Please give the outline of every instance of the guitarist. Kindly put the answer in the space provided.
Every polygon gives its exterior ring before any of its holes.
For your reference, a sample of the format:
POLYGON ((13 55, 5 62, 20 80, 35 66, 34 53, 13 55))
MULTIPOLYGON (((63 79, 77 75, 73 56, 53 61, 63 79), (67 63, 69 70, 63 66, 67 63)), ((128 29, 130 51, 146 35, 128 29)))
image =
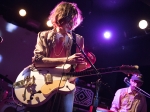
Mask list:
MULTIPOLYGON (((49 18, 53 26, 53 30, 43 31, 38 33, 37 41, 34 52, 34 56, 32 59, 33 64, 35 68, 38 67, 54 67, 59 66, 65 64, 69 64, 74 66, 74 67, 78 65, 78 71, 81 71, 87 69, 86 64, 87 64, 83 57, 82 53, 80 53, 78 48, 75 45, 75 50, 74 54, 71 53, 73 46, 73 38, 75 37, 76 42, 83 50, 84 48, 84 41, 83 37, 77 34, 76 33, 74 37, 72 30, 73 30, 78 26, 79 26, 83 19, 81 13, 80 9, 78 8, 76 3, 65 2, 63 1, 58 4, 51 12, 49 18)), ((61 97, 60 101, 58 103, 58 99, 55 99, 55 101, 51 101, 55 95, 48 102, 43 105, 42 112, 44 112, 45 107, 44 107, 46 104, 46 111, 50 112, 72 112, 73 110, 74 91, 66 94, 62 94, 58 93, 56 98, 61 97), (49 109, 51 103, 49 102, 56 102, 57 106, 57 108, 55 104, 51 109, 49 109), (59 107, 58 105, 59 103, 60 105, 59 107)), ((76 78, 70 78, 69 81, 73 83, 74 83, 75 79, 76 78)))

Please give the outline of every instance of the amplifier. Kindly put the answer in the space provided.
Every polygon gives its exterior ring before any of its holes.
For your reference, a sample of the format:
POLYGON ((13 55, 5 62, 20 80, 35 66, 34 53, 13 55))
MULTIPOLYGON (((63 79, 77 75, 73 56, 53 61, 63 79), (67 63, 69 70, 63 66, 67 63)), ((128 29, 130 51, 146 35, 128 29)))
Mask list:
POLYGON ((92 105, 94 96, 95 88, 95 86, 90 84, 86 84, 86 87, 84 84, 84 87, 78 86, 76 86, 76 90, 74 98, 74 110, 73 108, 74 111, 72 112, 89 112, 90 106, 92 105))

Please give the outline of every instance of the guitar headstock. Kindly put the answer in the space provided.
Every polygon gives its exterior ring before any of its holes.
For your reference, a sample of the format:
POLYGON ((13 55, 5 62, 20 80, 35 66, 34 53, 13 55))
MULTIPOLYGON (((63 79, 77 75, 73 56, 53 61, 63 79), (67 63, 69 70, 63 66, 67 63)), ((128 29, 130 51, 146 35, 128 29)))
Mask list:
POLYGON ((120 70, 124 73, 129 75, 130 74, 140 74, 140 71, 138 70, 139 66, 137 65, 132 66, 134 65, 129 66, 131 65, 122 65, 120 68, 120 70))

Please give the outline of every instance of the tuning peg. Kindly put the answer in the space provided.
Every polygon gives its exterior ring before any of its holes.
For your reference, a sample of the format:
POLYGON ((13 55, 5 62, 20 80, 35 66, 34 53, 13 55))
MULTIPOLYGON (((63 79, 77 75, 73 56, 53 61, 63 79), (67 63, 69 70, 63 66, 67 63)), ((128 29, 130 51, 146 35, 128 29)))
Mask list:
POLYGON ((134 65, 134 68, 139 69, 139 66, 138 65, 134 65))

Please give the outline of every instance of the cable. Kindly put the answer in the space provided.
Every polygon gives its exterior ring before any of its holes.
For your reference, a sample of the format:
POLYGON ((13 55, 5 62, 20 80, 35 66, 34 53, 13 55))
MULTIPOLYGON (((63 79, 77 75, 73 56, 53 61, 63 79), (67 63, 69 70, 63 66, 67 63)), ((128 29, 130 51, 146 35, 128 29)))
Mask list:
MULTIPOLYGON (((53 103, 51 108, 51 112, 53 112, 54 105, 57 97, 60 85, 62 81, 63 76, 64 72, 65 74, 64 67, 67 62, 69 56, 67 56, 67 58, 64 64, 63 65, 63 69, 61 70, 63 70, 61 78, 59 82, 58 88, 55 95, 53 103)), ((59 109, 59 108, 58 107, 58 109, 59 109)), ((56 112, 56 111, 55 110, 55 112, 56 112)))

